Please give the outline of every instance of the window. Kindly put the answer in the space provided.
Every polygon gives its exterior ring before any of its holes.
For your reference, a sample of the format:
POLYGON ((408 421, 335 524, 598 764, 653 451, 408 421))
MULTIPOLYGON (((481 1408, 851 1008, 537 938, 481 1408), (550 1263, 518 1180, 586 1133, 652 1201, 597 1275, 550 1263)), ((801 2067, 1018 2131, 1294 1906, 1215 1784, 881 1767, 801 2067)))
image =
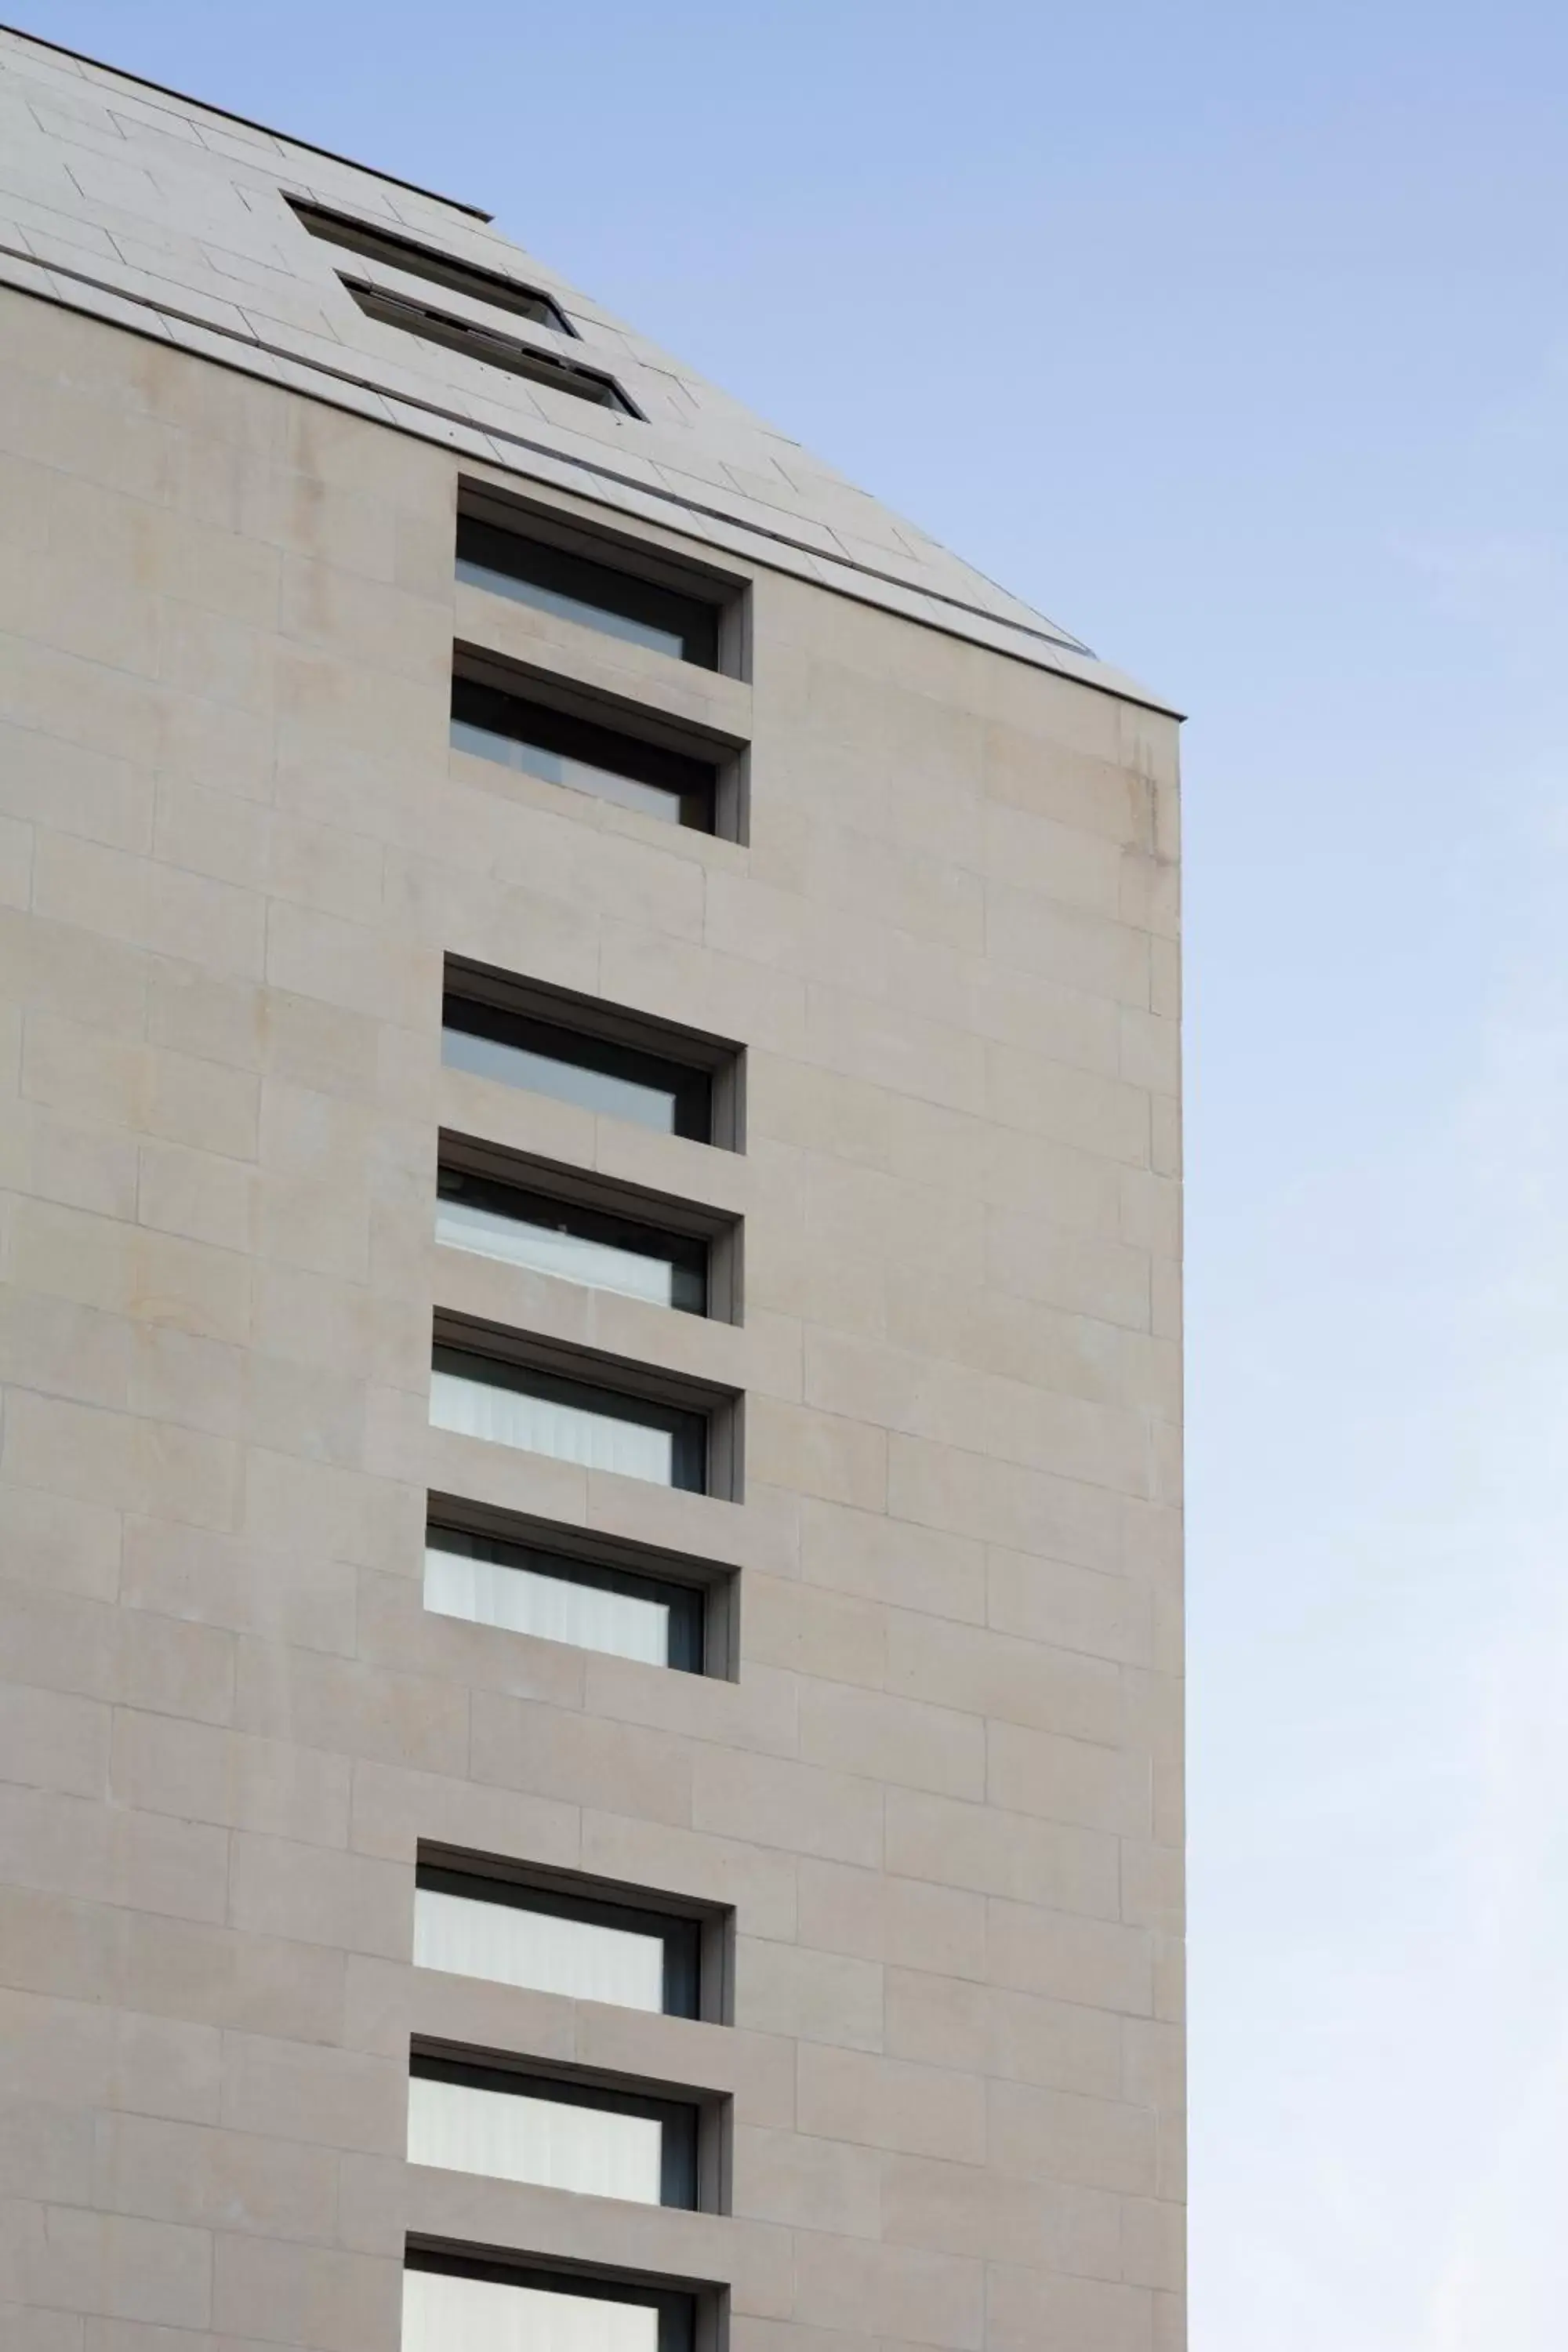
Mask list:
POLYGON ((566 335, 574 331, 552 298, 489 268, 451 257, 381 225, 372 225, 320 206, 288 199, 296 216, 310 235, 345 250, 380 262, 566 335))
POLYGON ((616 637, 710 669, 719 668, 719 604, 625 572, 562 547, 462 514, 458 522, 457 574, 458 580, 616 637))
POLYGON ((421 1860, 416 1889, 414 1961, 418 1967, 657 2013, 690 2017, 700 2014, 700 1960, 703 1924, 698 1917, 675 1916, 607 1899, 483 1875, 421 1860))
POLYGON ((664 1233, 650 1225, 444 1165, 439 1173, 436 1231, 438 1243, 590 1287, 699 1315, 708 1310, 707 1244, 696 1237, 664 1233))
POLYGON ((432 1612, 673 1669, 702 1673, 707 1593, 701 1587, 584 1562, 549 1550, 437 1527, 426 1537, 424 1605, 432 1612))
POLYGON ((707 1487, 708 1415, 661 1402, 655 1397, 626 1393, 545 1370, 437 1345, 433 1360, 429 1419, 438 1428, 654 1483, 702 1493, 707 1487))
POLYGON ((402 2352, 695 2352, 697 2299, 689 2293, 584 2273, 500 2264, 411 2249, 405 2274, 402 2352))
POLYGON ((560 1024, 449 992, 443 1006, 443 1059, 447 1066, 662 1132, 708 1141, 710 1134, 712 1082, 710 1071, 679 1063, 605 1036, 575 1031, 560 1024))
MULTIPOLYGON (((665 1133, 739 1151, 742 1143, 743 1048, 728 1040, 498 969, 448 958, 443 1015, 443 1057, 448 1066, 665 1133)), ((570 1158, 580 1165, 584 1154, 575 1149, 570 1158)), ((668 1221, 679 1231, 679 1214, 668 1221)))
POLYGON ((452 682, 450 740, 452 746, 556 785, 603 799, 659 821, 710 832, 714 830, 719 773, 719 761, 695 756, 458 673, 452 682))
POLYGON ((411 2060, 406 2152, 409 2162, 631 2202, 694 2209, 698 2200, 698 2105, 692 2101, 657 2098, 416 2051, 411 2060))
POLYGON ((491 328, 476 324, 409 298, 342 276, 342 282, 363 313, 374 320, 510 373, 635 418, 640 414, 611 377, 553 353, 538 351, 491 328))

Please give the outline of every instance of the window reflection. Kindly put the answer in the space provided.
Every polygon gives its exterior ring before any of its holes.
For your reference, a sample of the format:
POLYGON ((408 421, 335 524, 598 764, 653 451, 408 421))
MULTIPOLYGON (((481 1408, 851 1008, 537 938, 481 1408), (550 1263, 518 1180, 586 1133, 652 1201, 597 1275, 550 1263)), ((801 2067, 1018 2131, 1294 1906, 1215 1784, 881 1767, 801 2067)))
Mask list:
POLYGON ((535 743, 455 711, 450 721, 449 739, 452 748, 489 760, 566 789, 578 791, 671 824, 685 822, 681 793, 535 743))
POLYGON ((666 1133, 708 1141, 711 1127, 711 1087, 709 1073, 551 1024, 458 997, 448 997, 445 1004, 442 1055, 445 1065, 666 1133))
POLYGON ((458 580, 632 644, 710 668, 718 667, 719 609, 711 602, 596 562, 588 557, 464 516, 458 520, 458 580))
POLYGON ((678 632, 608 610, 605 605, 509 571, 504 571, 459 553, 455 571, 458 581, 493 593, 500 593, 540 611, 676 658, 685 656, 685 638, 678 632))
POLYGON ((718 763, 638 737, 459 674, 451 688, 450 739, 455 749, 479 754, 553 783, 596 796, 667 822, 712 831, 718 763))

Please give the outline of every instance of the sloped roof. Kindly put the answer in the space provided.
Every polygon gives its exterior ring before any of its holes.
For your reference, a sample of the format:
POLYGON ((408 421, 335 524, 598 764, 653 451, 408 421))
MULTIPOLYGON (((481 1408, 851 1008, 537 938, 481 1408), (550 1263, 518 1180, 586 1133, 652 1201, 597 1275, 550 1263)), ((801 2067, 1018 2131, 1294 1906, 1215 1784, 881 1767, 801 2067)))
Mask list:
POLYGON ((570 490, 1142 703, 1158 699, 1098 660, 1079 640, 1000 588, 500 235, 484 214, 20 33, 0 27, 0 281, 410 431, 494 465, 570 490), (613 376, 642 414, 626 416, 410 335, 365 315, 339 276, 350 257, 305 232, 285 198, 301 199, 395 232, 546 292, 566 316, 576 341, 365 261, 348 273, 613 376))

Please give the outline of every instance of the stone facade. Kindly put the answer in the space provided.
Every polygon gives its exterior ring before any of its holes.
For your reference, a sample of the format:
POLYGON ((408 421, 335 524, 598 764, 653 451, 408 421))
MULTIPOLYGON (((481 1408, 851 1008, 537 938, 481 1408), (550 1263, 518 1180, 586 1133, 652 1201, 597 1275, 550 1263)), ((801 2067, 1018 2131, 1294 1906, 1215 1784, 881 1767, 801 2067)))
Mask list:
POLYGON ((616 492, 615 532, 744 583, 750 674, 709 673, 454 582, 458 486, 511 492, 588 527, 611 518, 602 480, 363 412, 281 362, 194 347, 100 281, 36 283, 16 252, 0 302, 0 1034, 5 1419, 0 1469, 0 2338, 21 2352, 395 2352, 408 2239, 700 2282, 735 2352, 1179 2352, 1182 2320, 1182 1890, 1175 720, 1092 663, 779 556, 750 528, 616 492), (408 2163, 404 2131, 411 2039, 703 2092, 728 2117, 721 2210, 676 2210, 408 2163), (709 1905, 733 1939, 729 2015, 663 2016, 414 1967, 414 1870, 424 1844, 709 1905), (428 1495, 733 1572, 736 1674, 690 1674, 432 1613, 421 1601, 428 1495), (468 1318, 743 1398, 738 1493, 688 1493, 430 1426, 432 1314, 468 1318), (432 1207, 442 1131, 741 1221, 740 1319, 710 1321, 436 1246, 432 1207), (744 1045, 744 1150, 725 1152, 441 1065, 442 970, 453 957, 744 1045), (744 841, 659 822, 447 747, 454 640, 750 746, 744 841))

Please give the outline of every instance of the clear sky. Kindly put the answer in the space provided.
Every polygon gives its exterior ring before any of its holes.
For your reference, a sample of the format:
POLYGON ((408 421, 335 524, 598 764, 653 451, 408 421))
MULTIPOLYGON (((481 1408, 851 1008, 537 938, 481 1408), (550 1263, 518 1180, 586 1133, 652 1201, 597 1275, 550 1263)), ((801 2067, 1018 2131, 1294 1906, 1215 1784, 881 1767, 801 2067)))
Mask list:
POLYGON ((1568 982, 1563 910, 1568 868, 1568 13, 1559 1, 1172 0, 11 0, 26 27, 492 209, 509 233, 1194 715, 1186 738, 1190 1039, 1194 2352, 1560 2352, 1568 2336, 1568 982))

